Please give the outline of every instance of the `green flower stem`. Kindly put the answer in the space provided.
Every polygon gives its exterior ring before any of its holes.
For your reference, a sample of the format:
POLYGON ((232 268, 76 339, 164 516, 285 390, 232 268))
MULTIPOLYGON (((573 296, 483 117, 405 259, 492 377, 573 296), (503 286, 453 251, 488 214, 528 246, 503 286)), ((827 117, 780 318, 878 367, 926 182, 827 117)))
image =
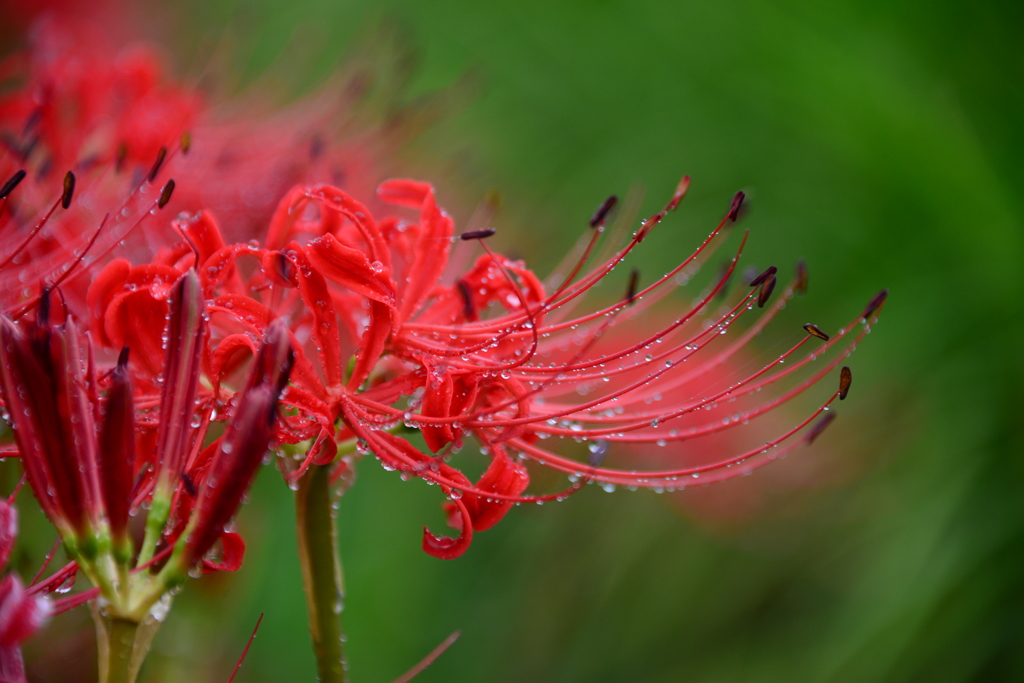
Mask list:
POLYGON ((346 664, 344 659, 341 614, 344 597, 341 563, 337 548, 337 533, 335 516, 331 498, 329 466, 313 465, 299 481, 299 487, 295 494, 298 547, 309 619, 309 627, 321 683, 343 683, 346 679, 346 664))
POLYGON ((100 683, 134 683, 142 658, 135 655, 136 637, 139 627, 139 622, 104 615, 100 615, 96 618, 103 623, 96 624, 100 638, 100 683))

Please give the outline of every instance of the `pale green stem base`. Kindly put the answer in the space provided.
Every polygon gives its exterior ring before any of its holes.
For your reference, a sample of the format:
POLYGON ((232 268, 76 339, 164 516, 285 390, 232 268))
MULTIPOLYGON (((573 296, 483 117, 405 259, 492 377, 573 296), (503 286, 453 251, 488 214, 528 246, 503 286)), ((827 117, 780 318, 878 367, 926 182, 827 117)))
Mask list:
POLYGON ((136 679, 147 654, 160 622, 148 616, 141 624, 133 620, 107 614, 99 607, 94 604, 93 614, 96 624, 99 654, 99 683, 135 683, 136 679))
POLYGON ((341 615, 344 597, 341 563, 337 547, 337 530, 330 486, 330 470, 328 466, 313 465, 299 481, 299 487, 296 493, 296 515, 299 559, 301 565, 309 619, 309 627, 321 683, 345 683, 347 664, 344 657, 341 615))

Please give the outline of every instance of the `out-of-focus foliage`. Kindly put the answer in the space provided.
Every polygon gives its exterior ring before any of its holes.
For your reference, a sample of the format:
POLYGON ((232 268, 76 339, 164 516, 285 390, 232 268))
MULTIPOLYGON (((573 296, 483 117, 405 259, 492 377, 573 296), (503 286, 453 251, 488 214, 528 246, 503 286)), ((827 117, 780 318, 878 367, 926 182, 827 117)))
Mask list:
MULTIPOLYGON (((588 489, 565 504, 516 509, 457 562, 439 562, 419 550, 420 522, 440 525, 439 491, 361 463, 358 482, 340 503, 341 547, 349 593, 345 611, 352 677, 357 683, 393 679, 457 627, 465 635, 420 681, 992 681, 1024 678, 1024 449, 1020 431, 1022 236, 1024 221, 1024 53, 1018 45, 1024 10, 1019 3, 752 2, 428 3, 394 0, 366 3, 291 0, 285 3, 191 3, 169 12, 185 53, 208 54, 211 41, 224 40, 240 72, 254 74, 303 50, 313 71, 296 72, 288 85, 305 88, 337 58, 398 29, 398 48, 418 55, 407 98, 472 81, 468 104, 452 107, 405 152, 407 172, 459 183, 454 195, 471 200, 494 188, 504 196, 496 245, 527 256, 542 271, 557 261, 606 194, 644 187, 650 209, 663 203, 684 171, 695 178, 690 197, 643 250, 644 272, 660 273, 690 251, 741 188, 751 197, 749 258, 784 268, 801 256, 811 265, 811 293, 798 303, 801 321, 834 327, 846 322, 884 285, 892 291, 882 321, 852 358, 856 385, 835 426, 818 443, 755 477, 673 496, 588 489)), ((240 523, 253 539, 241 573, 189 585, 154 646, 153 680, 224 680, 260 611, 267 617, 237 681, 313 680, 288 490, 270 470, 263 473, 240 523), (206 651, 202 671, 182 671, 175 657, 206 651)))

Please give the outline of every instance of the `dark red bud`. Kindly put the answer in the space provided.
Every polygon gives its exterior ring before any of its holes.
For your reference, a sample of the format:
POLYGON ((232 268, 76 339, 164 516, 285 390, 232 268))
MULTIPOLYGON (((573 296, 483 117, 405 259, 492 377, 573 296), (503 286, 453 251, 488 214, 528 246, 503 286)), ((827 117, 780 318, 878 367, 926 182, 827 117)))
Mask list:
POLYGON ((107 399, 103 422, 101 427, 98 454, 101 492, 112 533, 118 538, 124 537, 127 532, 133 480, 135 440, 134 405, 128 370, 129 348, 123 346, 117 364, 111 375, 111 387, 107 399))
POLYGON ((259 466, 273 436, 279 398, 287 382, 294 360, 287 328, 279 319, 268 327, 263 344, 257 353, 230 423, 208 472, 196 505, 196 524, 187 542, 186 563, 195 564, 211 549, 223 532, 224 527, 235 513, 259 466))

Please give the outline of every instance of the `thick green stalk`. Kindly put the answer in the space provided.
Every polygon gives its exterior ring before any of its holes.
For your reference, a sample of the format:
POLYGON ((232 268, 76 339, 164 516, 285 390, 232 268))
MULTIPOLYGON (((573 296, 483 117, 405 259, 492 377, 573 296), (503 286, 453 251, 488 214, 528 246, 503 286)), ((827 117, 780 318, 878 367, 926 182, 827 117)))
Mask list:
POLYGON ((101 615, 97 618, 103 622, 98 625, 100 640, 100 683, 134 683, 139 667, 135 654, 136 640, 139 624, 133 621, 101 615))
POLYGON ((346 664, 344 659, 341 615, 344 597, 341 562, 338 552, 336 523, 330 487, 330 471, 328 466, 313 465, 299 481, 299 487, 296 493, 296 512, 298 547, 309 619, 309 627, 321 683, 343 683, 346 679, 346 664))

